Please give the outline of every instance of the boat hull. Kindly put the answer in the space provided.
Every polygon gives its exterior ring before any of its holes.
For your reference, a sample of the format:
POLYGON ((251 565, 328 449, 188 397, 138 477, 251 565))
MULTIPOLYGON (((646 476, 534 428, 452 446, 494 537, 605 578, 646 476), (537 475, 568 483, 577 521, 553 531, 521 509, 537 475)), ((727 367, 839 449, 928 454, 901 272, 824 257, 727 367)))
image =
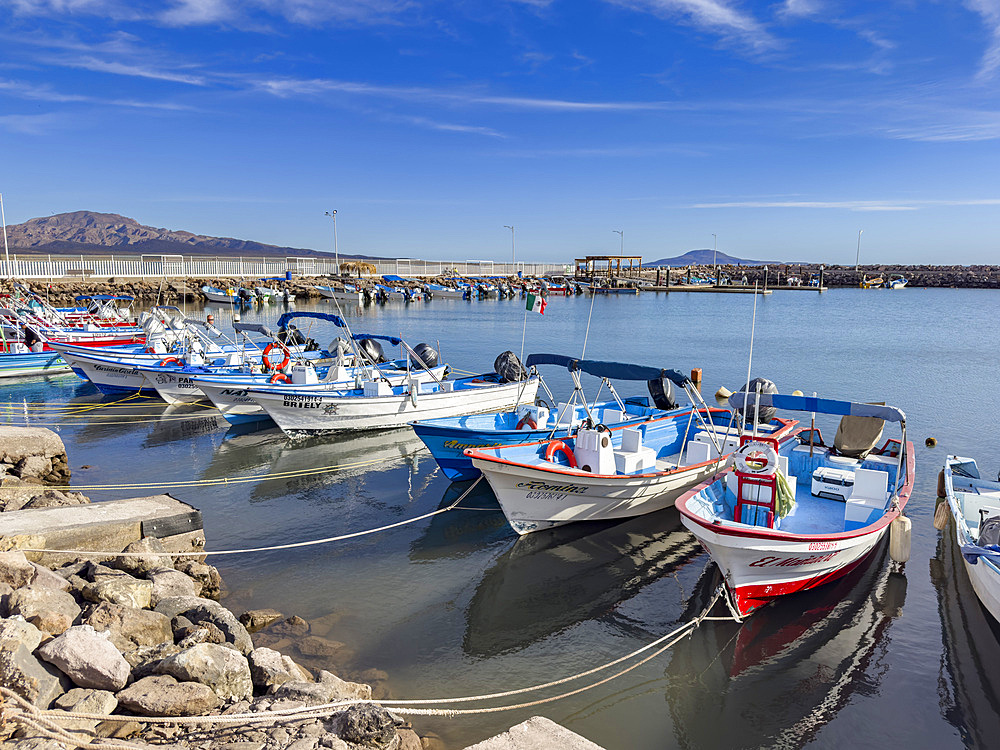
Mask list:
POLYGON ((9 378, 48 374, 70 372, 70 367, 61 357, 58 352, 48 351, 41 352, 11 353, 0 353, 0 378, 9 378))
POLYGON ((481 472, 463 452, 470 448, 492 448, 540 441, 552 436, 557 438, 566 436, 569 432, 566 428, 557 430, 553 435, 553 429, 473 431, 459 428, 430 425, 419 422, 412 425, 416 433, 428 448, 447 478, 453 481, 466 481, 479 477, 481 472))
POLYGON ((338 393, 311 393, 307 391, 251 390, 250 394, 285 433, 346 431, 357 430, 386 429, 405 426, 415 420, 503 410, 534 402, 539 381, 533 379, 525 383, 519 382, 469 389, 417 394, 415 400, 410 394, 370 397, 351 395, 342 391, 338 393))
POLYGON ((669 507, 688 489, 716 473, 728 458, 724 456, 707 462, 651 475, 595 475, 580 471, 563 470, 559 471, 473 457, 473 464, 487 478, 512 528, 520 535, 580 521, 621 519, 646 514, 669 507))

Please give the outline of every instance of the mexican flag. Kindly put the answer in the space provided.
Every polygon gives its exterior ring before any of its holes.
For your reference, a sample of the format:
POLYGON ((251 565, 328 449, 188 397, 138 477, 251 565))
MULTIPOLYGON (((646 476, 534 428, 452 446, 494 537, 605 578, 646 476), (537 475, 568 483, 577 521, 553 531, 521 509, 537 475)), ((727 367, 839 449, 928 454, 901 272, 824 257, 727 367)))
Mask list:
POLYGON ((542 297, 530 293, 526 295, 526 310, 541 313, 539 314, 544 314, 547 303, 542 297))

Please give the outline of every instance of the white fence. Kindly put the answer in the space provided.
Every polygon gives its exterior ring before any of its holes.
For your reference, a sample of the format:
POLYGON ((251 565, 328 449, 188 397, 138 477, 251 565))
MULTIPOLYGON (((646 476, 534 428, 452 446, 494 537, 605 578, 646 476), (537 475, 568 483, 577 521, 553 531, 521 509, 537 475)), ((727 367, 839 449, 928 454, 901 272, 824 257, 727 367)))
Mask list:
MULTIPOLYGON (((202 278, 246 277, 250 278, 283 277, 288 271, 297 276, 320 276, 339 273, 334 258, 301 257, 277 258, 234 258, 162 255, 102 257, 98 256, 10 256, 9 263, 0 257, 0 274, 4 277, 32 279, 197 277, 202 278)), ((468 276, 513 275, 519 271, 526 275, 572 273, 572 266, 563 264, 501 263, 490 261, 431 261, 399 259, 384 261, 369 261, 377 268, 376 275, 433 276, 452 274, 468 276)))

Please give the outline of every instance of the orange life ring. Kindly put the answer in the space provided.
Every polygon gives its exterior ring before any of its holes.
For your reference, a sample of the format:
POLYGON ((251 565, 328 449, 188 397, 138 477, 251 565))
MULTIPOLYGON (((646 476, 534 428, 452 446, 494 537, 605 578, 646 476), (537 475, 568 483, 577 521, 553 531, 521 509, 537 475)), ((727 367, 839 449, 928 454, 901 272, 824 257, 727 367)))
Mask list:
POLYGON ((562 440, 557 440, 548 444, 544 456, 546 461, 552 461, 554 454, 558 451, 562 452, 566 457, 570 468, 577 468, 577 463, 575 457, 572 451, 562 440))
POLYGON ((280 372, 276 371, 270 378, 269 383, 273 384, 279 381, 287 383, 291 382, 288 376, 280 372))
POLYGON ((520 430, 527 425, 528 430, 534 430, 538 428, 537 423, 531 414, 527 414, 520 419, 516 426, 516 430, 520 430))
POLYGON ((172 356, 168 356, 159 362, 157 366, 165 366, 171 363, 184 364, 176 357, 172 356))
POLYGON ((262 365, 267 370, 281 370, 290 362, 290 352, 284 345, 278 342, 272 342, 262 351, 262 365), (284 357, 279 365, 274 365, 270 360, 268 355, 274 348, 280 348, 284 357))

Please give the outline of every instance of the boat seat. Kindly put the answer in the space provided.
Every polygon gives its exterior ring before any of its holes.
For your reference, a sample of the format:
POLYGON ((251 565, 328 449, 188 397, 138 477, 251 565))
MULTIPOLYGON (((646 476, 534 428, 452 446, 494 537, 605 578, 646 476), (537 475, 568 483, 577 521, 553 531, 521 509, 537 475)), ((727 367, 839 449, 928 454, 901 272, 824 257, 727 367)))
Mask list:
POLYGON ((885 472, 858 468, 854 473, 855 479, 852 492, 845 505, 845 530, 851 530, 862 527, 868 524, 875 511, 884 512, 889 493, 887 489, 888 476, 885 472))
POLYGON ((625 421, 625 416, 621 410, 610 408, 606 408, 602 410, 601 417, 601 422, 606 425, 611 425, 620 423, 625 421))
POLYGON ((624 474, 642 473, 656 469, 656 451, 651 448, 642 445, 642 432, 635 428, 626 428, 621 431, 622 438, 620 450, 614 450, 614 457, 616 472, 624 474))
POLYGON ((690 465, 707 462, 712 458, 712 454, 715 453, 714 448, 711 444, 695 440, 688 443, 685 455, 687 464, 690 465))

